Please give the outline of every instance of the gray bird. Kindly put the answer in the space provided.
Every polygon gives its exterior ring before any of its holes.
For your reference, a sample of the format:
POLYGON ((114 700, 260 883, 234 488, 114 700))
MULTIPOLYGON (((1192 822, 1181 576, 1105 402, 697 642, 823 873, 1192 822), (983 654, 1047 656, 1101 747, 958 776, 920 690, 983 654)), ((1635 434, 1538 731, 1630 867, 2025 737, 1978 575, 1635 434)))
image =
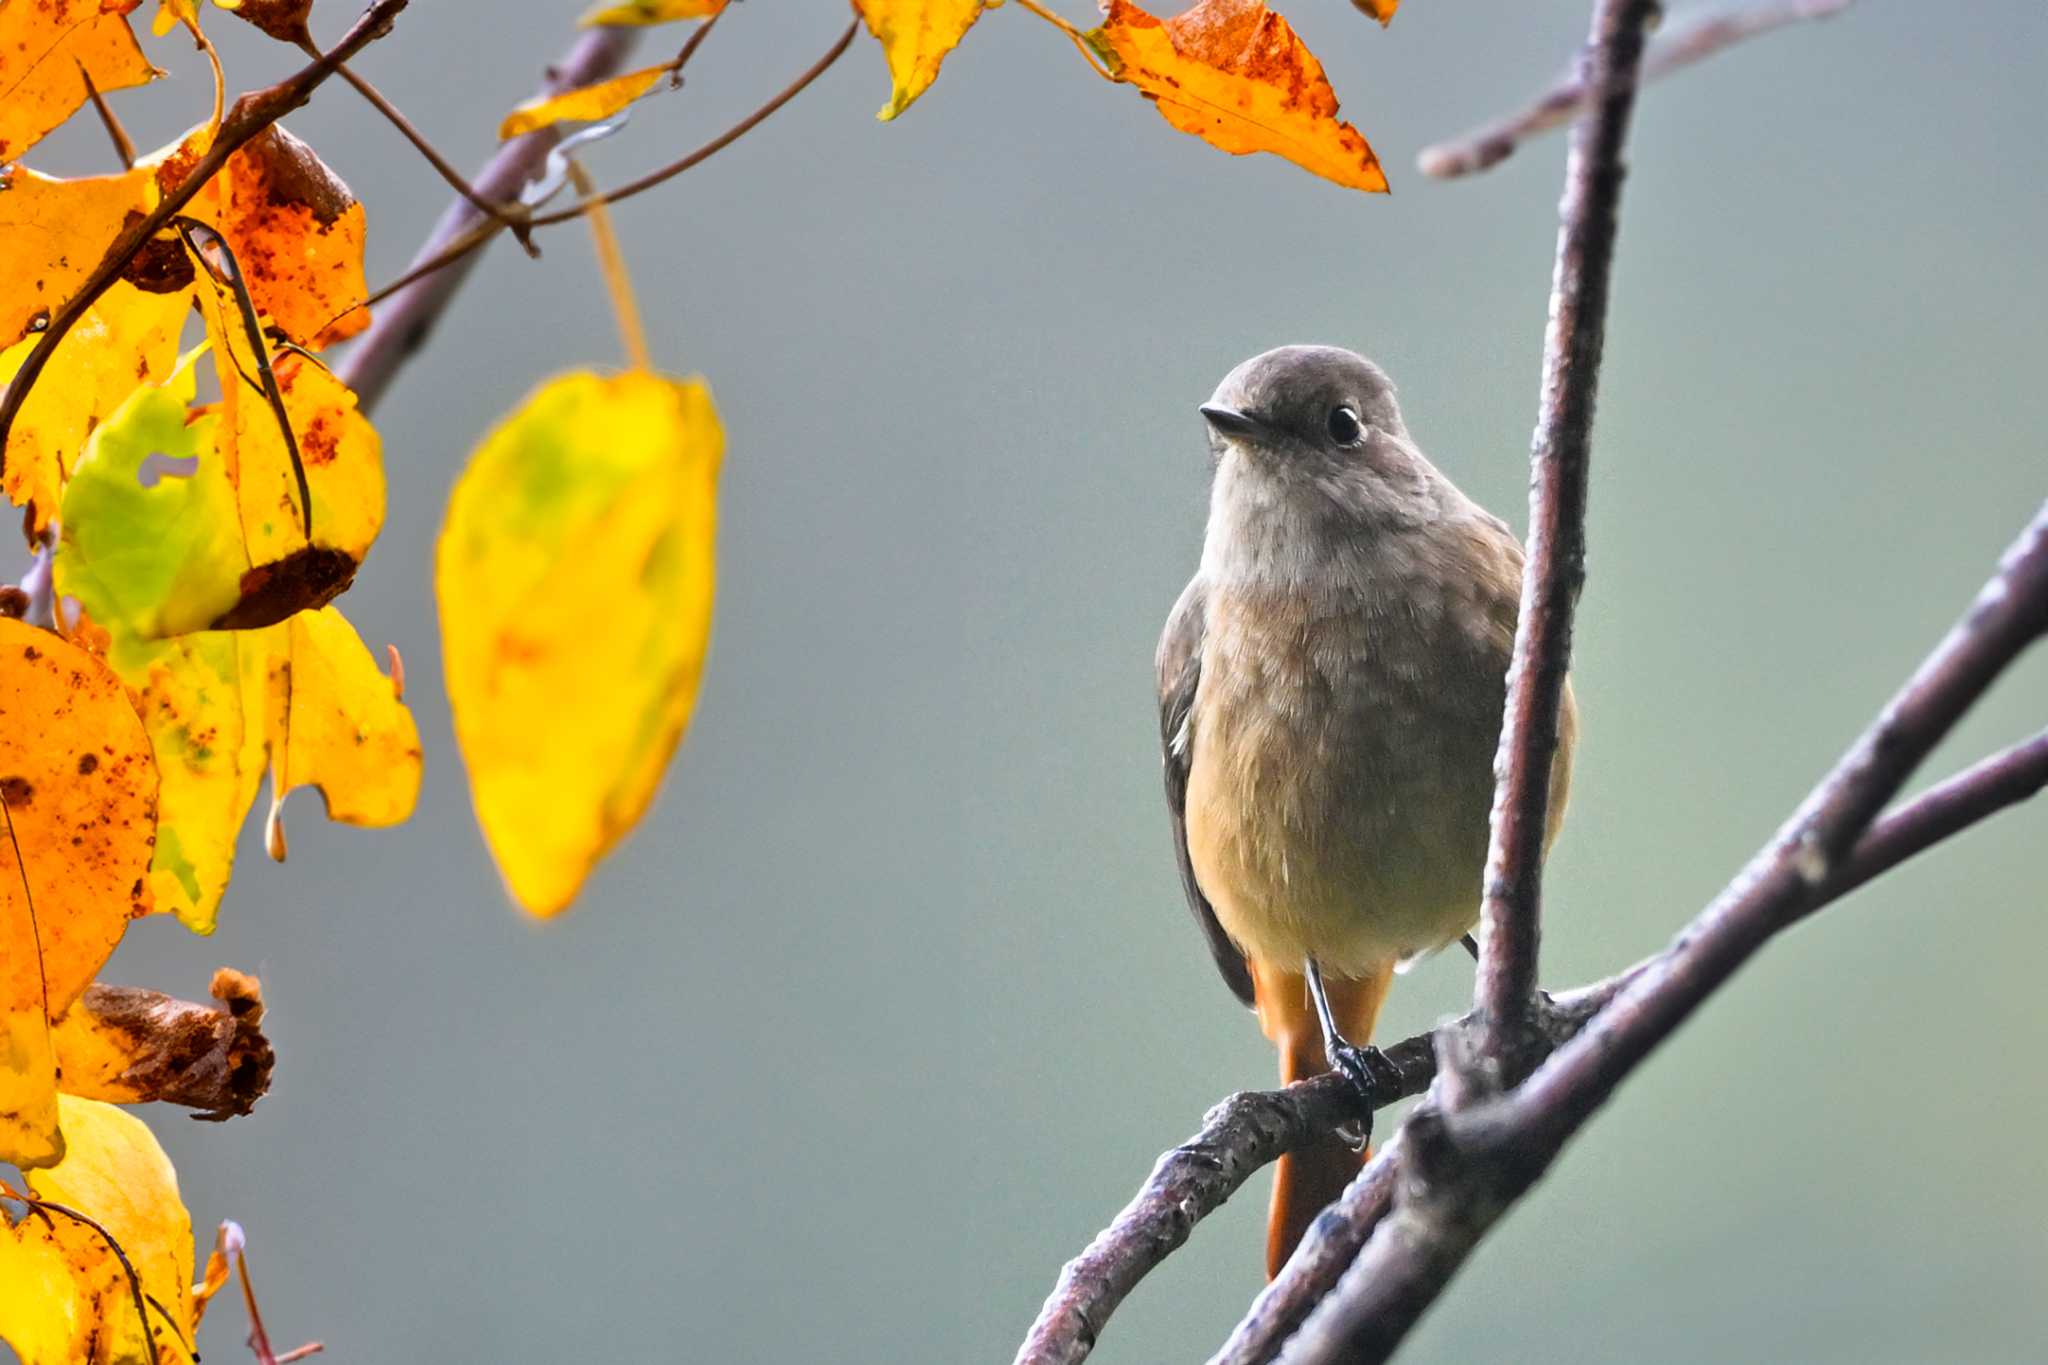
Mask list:
MULTIPOLYGON (((1455 941, 1477 922, 1506 676, 1517 618, 1523 552, 1507 526, 1468 498, 1426 458, 1407 431, 1390 380, 1373 362, 1341 348, 1289 345, 1238 365, 1201 407, 1216 464, 1201 564, 1169 616, 1156 656, 1167 794, 1186 897, 1226 981, 1278 1046, 1286 1082, 1336 1066, 1361 1081, 1388 1065, 1367 1043, 1396 967, 1455 941)), ((1268 1274, 1278 1272, 1308 1223, 1354 1176, 1362 1155, 1336 1140, 1283 1158, 1277 1170, 1268 1241, 1268 1274)), ((1566 799, 1577 712, 1567 687, 1552 782, 1548 837, 1555 837, 1566 799)))

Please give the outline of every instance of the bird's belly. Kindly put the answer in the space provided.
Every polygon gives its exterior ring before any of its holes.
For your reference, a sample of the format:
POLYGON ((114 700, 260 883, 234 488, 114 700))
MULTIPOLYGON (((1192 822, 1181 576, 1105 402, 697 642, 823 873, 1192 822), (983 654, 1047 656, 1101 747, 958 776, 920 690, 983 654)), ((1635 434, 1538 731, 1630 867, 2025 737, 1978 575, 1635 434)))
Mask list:
POLYGON ((1270 687, 1255 695, 1198 697, 1194 719, 1198 736, 1185 807, 1193 871, 1226 931, 1252 958, 1297 971, 1309 957, 1334 976, 1363 976, 1399 959, 1443 946, 1471 927, 1477 918, 1490 796, 1491 735, 1447 735, 1393 704, 1375 705, 1369 696, 1334 701, 1325 694, 1320 708, 1270 687))

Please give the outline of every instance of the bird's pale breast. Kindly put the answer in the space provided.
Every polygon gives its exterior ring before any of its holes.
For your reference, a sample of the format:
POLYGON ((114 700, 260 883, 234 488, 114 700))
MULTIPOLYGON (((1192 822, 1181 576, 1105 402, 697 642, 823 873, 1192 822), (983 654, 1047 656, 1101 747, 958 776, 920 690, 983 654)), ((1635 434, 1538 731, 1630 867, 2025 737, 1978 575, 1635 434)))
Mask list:
POLYGON ((1408 583, 1334 584, 1314 592, 1211 583, 1199 687, 1190 720, 1194 749, 1185 809, 1189 852, 1196 875, 1225 930, 1252 958, 1295 969, 1309 956, 1335 975, 1356 976, 1452 941, 1476 920, 1504 674, 1512 630, 1512 596, 1503 622, 1495 585, 1459 575, 1416 593, 1408 583))

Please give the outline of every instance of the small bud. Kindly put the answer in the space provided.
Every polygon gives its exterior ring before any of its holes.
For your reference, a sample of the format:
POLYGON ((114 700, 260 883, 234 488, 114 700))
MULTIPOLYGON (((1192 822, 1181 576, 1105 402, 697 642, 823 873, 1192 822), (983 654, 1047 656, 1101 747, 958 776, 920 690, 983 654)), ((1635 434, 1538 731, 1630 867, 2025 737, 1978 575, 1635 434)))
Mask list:
POLYGON ((266 820, 265 839, 266 851, 273 861, 281 864, 286 861, 287 853, 286 833, 282 816, 283 802, 281 798, 274 798, 266 820))

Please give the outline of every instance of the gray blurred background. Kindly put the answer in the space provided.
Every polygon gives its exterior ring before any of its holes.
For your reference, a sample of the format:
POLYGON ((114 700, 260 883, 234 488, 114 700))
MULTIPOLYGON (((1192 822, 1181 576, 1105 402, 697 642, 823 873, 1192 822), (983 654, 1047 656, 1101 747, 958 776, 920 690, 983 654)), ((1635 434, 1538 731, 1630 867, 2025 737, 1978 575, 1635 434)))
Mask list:
MULTIPOLYGON (((746 141, 618 215, 661 364, 710 376, 729 431, 715 648, 694 727, 646 824, 560 922, 539 927, 508 908, 472 822, 439 678, 429 554, 447 490, 475 438, 546 374, 620 357, 585 233, 555 230, 537 266, 500 243, 378 414, 393 488, 389 527, 344 607, 370 640, 401 645, 428 758, 419 816, 395 832, 327 827, 311 793, 290 803, 291 864, 264 861, 255 821, 215 938, 142 922, 107 974, 194 997, 217 962, 262 974, 281 1064, 257 1114, 219 1128, 153 1114, 199 1228, 240 1219, 273 1336, 324 1339, 335 1361, 1006 1361, 1058 1270, 1218 1096, 1272 1080, 1270 1051, 1216 978, 1180 902, 1159 795, 1149 663, 1157 626, 1195 561, 1206 496, 1198 402, 1236 360, 1281 341, 1334 341, 1370 351, 1398 378, 1412 430, 1456 480, 1519 526, 1564 143, 1553 135, 1475 183, 1424 182, 1414 152, 1533 94, 1583 37, 1586 5, 1411 0, 1385 33, 1336 0, 1287 6, 1395 182, 1391 199, 1340 192, 1273 158, 1226 159, 1087 72, 1058 34, 1013 6, 987 15, 926 98, 893 126, 872 121, 888 82, 869 41, 746 141)), ((1545 981, 1572 985, 1659 947, 1759 843, 1957 613, 2048 485, 2040 147, 2048 11, 2016 0, 1951 8, 1867 0, 1843 19, 1770 37, 1656 87, 1639 112, 1603 385, 1577 680, 1586 720, 1570 825, 1552 865, 1545 981)), ((2033 806, 1944 849, 1788 937, 1666 1048, 1479 1255, 1409 1347, 1415 1361, 2040 1359, 2048 1333, 2048 1084, 2037 1075, 2046 807, 2033 806)), ((566 41, 578 3, 420 4, 359 65, 464 165, 566 41)), ((840 6, 752 1, 733 10, 676 94, 653 101, 591 161, 608 182, 694 147, 812 60, 845 22, 840 6)), ((1097 1357, 1110 1363, 1200 1359, 1259 1285, 1263 1176, 1122 1308, 1097 1357)), ((448 194, 396 135, 338 83, 291 120, 369 205, 373 280, 399 272, 448 194)), ((2048 660, 2005 680, 1925 777, 2043 724, 2048 660)), ((183 79, 117 98, 145 146, 202 117, 207 92, 189 43, 149 44, 183 79)), ((1465 1005, 1470 967, 1451 953, 1401 984, 1383 1027, 1399 1037, 1465 1005)), ((208 16, 240 90, 295 64, 224 14, 208 16)), ((89 124, 36 160, 52 171, 106 170, 109 154, 89 124)), ((208 1359, 237 1359, 241 1308, 223 1299, 201 1343, 208 1359)), ((356 11, 324 0, 315 27, 330 41, 356 11)))

